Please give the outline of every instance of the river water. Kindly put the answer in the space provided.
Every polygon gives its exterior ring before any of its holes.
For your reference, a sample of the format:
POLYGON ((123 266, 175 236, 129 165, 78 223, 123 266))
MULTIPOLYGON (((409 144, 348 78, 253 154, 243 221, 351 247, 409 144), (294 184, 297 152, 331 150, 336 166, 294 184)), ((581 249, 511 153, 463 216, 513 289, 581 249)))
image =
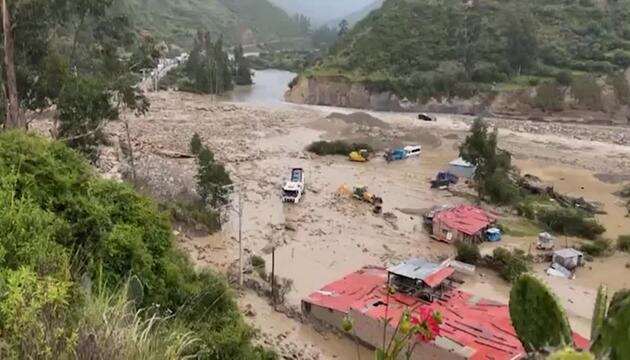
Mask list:
POLYGON ((250 86, 238 86, 231 92, 227 96, 228 100, 236 102, 241 102, 252 103, 262 105, 277 105, 284 102, 284 94, 289 89, 288 85, 297 74, 287 71, 271 69, 254 71, 254 84, 250 86))

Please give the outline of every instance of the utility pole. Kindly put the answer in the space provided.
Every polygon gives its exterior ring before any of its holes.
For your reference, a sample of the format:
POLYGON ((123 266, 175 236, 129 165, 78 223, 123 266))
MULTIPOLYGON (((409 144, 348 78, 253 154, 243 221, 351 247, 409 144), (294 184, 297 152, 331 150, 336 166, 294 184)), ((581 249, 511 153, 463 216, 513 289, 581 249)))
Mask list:
POLYGON ((234 200, 223 206, 218 208, 218 210, 224 208, 232 211, 237 214, 238 218, 238 233, 239 253, 238 257, 239 265, 239 277, 238 275, 239 286, 242 287, 244 282, 243 275, 244 271, 243 270, 244 265, 243 264, 244 261, 243 256, 242 228, 243 218, 243 204, 242 193, 240 189, 236 189, 236 186, 233 184, 221 186, 214 184, 212 185, 224 189, 231 189, 233 193, 236 193, 238 197, 238 208, 234 208, 234 200))
POLYGON ((240 191, 238 193, 239 202, 238 211, 239 222, 238 226, 239 228, 238 232, 239 250, 239 286, 243 288, 243 257, 242 234, 242 218, 243 212, 242 195, 240 191))

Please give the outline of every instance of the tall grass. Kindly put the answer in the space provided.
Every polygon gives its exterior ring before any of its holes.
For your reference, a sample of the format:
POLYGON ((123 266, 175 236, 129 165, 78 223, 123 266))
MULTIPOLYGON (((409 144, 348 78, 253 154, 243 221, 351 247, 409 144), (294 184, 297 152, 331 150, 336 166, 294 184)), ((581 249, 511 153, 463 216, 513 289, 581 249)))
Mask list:
POLYGON ((131 360, 172 359, 183 359, 196 357, 199 340, 192 332, 184 330, 178 323, 174 315, 160 315, 161 311, 158 307, 136 310, 135 303, 130 299, 129 282, 123 288, 112 294, 100 290, 95 294, 88 294, 82 312, 78 326, 78 339, 76 347, 76 359, 127 359, 131 360))

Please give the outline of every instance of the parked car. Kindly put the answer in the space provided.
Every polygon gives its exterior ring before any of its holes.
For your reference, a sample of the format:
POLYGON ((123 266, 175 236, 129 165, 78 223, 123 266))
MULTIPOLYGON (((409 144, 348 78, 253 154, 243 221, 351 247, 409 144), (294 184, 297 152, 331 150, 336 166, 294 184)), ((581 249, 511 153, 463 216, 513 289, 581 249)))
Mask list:
POLYGON ((434 116, 425 113, 422 113, 418 114, 418 119, 424 121, 437 121, 437 118, 434 116))

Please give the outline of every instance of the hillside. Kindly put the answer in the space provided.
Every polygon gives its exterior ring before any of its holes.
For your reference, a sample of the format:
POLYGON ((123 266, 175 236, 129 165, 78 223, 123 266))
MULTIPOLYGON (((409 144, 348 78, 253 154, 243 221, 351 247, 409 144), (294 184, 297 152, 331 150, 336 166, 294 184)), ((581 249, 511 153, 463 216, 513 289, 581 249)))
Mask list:
MULTIPOLYGON (((622 81, 621 71, 630 66, 630 0, 608 1, 586 0, 571 2, 560 0, 534 0, 526 2, 515 1, 477 0, 466 4, 458 0, 387 0, 381 9, 373 12, 337 43, 331 54, 318 65, 307 71, 308 76, 339 76, 346 81, 368 83, 370 92, 389 90, 401 97, 423 102, 431 98, 452 97, 470 98, 476 95, 525 88, 542 84, 557 98, 563 96, 564 87, 571 85, 571 95, 585 106, 596 110, 600 107, 593 90, 602 87, 601 79, 614 89, 620 104, 629 103, 627 83, 622 81)), ((543 110, 554 110, 560 103, 539 105, 543 110)))
POLYGON ((302 14, 310 18, 314 25, 322 25, 334 19, 340 18, 357 12, 372 4, 374 0, 289 0, 269 0, 286 11, 291 14, 302 14))
POLYGON ((342 20, 346 20, 352 26, 369 15, 373 11, 381 7, 385 0, 375 0, 370 3, 364 7, 351 13, 345 15, 341 17, 335 18, 332 20, 328 21, 326 25, 336 28, 342 20))
POLYGON ((130 13, 137 28, 152 33, 156 38, 179 44, 189 44, 192 40, 192 36, 197 29, 209 29, 214 36, 222 33, 229 42, 251 43, 273 39, 295 37, 301 35, 299 27, 287 13, 267 0, 130 0, 130 13))

